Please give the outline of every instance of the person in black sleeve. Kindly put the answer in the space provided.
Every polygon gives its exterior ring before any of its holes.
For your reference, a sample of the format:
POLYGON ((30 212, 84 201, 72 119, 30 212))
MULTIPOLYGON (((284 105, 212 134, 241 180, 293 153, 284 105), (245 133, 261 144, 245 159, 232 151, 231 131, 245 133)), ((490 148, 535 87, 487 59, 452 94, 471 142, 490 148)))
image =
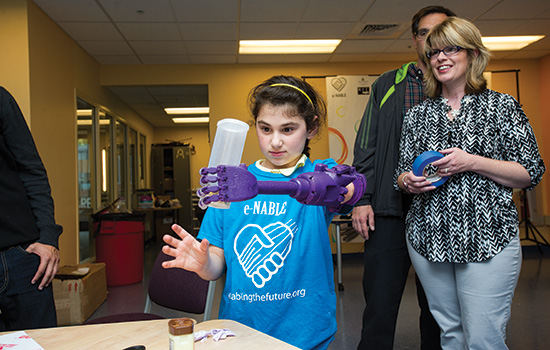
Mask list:
POLYGON ((47 174, 29 129, 16 101, 8 91, 0 86, 0 199, 0 265, 0 331, 5 331, 57 326, 55 305, 51 283, 59 267, 58 240, 63 228, 55 223, 54 206, 47 174))
MULTIPOLYGON (((399 158, 399 141, 403 117, 410 108, 420 103, 425 99, 423 77, 426 67, 422 59, 424 55, 424 41, 430 29, 454 14, 451 10, 438 6, 428 6, 418 11, 412 18, 412 39, 419 58, 418 62, 407 63, 398 69, 384 73, 373 85, 371 95, 363 116, 355 141, 353 166, 367 177, 367 188, 364 196, 356 205, 352 214, 353 227, 365 240, 363 289, 366 305, 363 315, 362 334, 358 349, 392 350, 399 307, 411 264, 405 241, 405 216, 411 200, 410 196, 394 189, 393 177, 399 158)), ((421 350, 440 349, 439 340, 439 329, 430 312, 421 286, 417 279, 417 291, 421 313, 420 320, 421 350)))

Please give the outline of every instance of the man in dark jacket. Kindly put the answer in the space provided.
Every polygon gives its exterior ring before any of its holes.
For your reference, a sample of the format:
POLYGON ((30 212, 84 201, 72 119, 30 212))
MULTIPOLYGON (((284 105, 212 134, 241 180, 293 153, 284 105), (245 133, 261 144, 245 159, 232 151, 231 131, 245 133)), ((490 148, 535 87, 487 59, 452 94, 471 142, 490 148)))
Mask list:
POLYGON ((57 326, 56 313, 51 282, 58 270, 59 262, 58 240, 63 228, 55 223, 53 201, 47 175, 26 122, 14 98, 4 88, 0 87, 0 199, 0 283, 0 331, 4 331, 57 326))
MULTIPOLYGON (((355 140, 353 166, 367 177, 367 188, 363 197, 356 205, 352 215, 353 227, 365 240, 363 287, 366 305, 363 316, 362 336, 358 349, 389 350, 393 349, 395 329, 399 307, 411 264, 405 241, 405 217, 410 201, 409 196, 395 190, 393 186, 394 171, 397 165, 399 154, 399 142, 403 117, 410 108, 424 100, 423 87, 423 73, 426 69, 423 59, 424 53, 424 40, 432 27, 442 22, 449 16, 455 15, 451 10, 438 6, 430 6, 420 10, 412 19, 412 40, 418 54, 418 62, 407 63, 398 69, 384 73, 375 82, 355 140)), ((439 340, 439 329, 429 311, 421 285, 417 279, 417 292, 421 311, 420 324, 422 349, 440 349, 439 340)))

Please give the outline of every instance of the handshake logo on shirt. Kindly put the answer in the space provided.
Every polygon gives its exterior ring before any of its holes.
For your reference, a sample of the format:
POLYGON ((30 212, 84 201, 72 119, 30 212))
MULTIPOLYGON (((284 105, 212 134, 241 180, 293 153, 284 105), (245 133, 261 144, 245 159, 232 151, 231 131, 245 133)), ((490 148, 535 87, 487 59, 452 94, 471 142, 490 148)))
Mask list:
POLYGON ((254 223, 246 226, 237 234, 234 244, 234 250, 243 269, 246 274, 252 281, 257 288, 262 288, 279 270, 282 266, 292 247, 292 241, 297 228, 295 223, 286 224, 278 222, 262 228, 254 223))

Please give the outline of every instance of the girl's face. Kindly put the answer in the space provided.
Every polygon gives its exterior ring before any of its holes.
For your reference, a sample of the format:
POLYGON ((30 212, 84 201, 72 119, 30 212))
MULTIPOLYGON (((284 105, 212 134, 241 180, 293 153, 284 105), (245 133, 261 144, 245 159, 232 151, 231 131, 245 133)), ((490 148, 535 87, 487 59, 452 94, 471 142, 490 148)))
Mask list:
POLYGON ((302 117, 298 116, 292 117, 288 115, 289 105, 275 106, 270 104, 266 104, 260 108, 256 121, 256 131, 261 151, 266 158, 266 162, 262 165, 271 169, 281 169, 294 167, 301 156, 305 146, 306 140, 314 137, 317 130, 310 131, 308 132, 305 121, 302 117))

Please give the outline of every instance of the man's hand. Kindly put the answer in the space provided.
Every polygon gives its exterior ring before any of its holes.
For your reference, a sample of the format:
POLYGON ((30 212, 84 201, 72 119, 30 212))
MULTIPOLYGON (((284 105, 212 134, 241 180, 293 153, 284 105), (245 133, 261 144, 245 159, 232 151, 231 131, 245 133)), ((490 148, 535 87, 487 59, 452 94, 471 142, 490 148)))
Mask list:
POLYGON ((41 290, 49 285, 55 276, 58 271, 59 267, 59 253, 58 249, 52 246, 39 243, 33 243, 25 250, 29 253, 38 255, 40 258, 40 264, 38 269, 36 273, 31 281, 32 284, 36 284, 39 280, 40 282, 38 289, 41 290))
POLYGON ((375 228, 374 212, 371 205, 365 205, 363 206, 357 206, 353 208, 352 215, 352 226, 364 239, 369 240, 369 230, 374 232, 375 228))

